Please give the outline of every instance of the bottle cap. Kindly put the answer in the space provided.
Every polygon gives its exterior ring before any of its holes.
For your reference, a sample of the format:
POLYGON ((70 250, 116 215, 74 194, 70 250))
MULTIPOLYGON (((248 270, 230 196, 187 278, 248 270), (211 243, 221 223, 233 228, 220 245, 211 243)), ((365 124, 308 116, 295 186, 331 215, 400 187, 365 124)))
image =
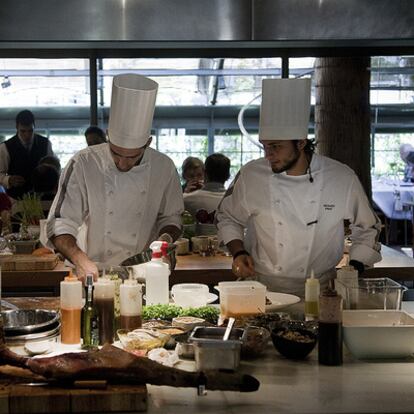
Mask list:
POLYGON ((93 286, 93 274, 87 274, 86 277, 86 286, 93 286))
POLYGON ((79 279, 70 272, 70 274, 64 278, 64 281, 67 282, 77 282, 78 280, 79 279))

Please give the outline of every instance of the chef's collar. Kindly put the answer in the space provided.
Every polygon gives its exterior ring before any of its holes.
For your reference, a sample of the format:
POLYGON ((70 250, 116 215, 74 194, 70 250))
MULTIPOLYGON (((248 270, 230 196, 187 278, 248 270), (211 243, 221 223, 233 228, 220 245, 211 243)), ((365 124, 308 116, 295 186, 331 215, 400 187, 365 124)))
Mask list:
MULTIPOLYGON (((144 152, 143 156, 140 161, 139 164, 133 166, 128 172, 141 167, 147 167, 149 164, 149 160, 148 151, 151 147, 147 147, 144 152)), ((111 152, 111 149, 108 142, 106 146, 107 150, 107 155, 109 158, 110 168, 120 172, 116 166, 116 165, 111 152)))

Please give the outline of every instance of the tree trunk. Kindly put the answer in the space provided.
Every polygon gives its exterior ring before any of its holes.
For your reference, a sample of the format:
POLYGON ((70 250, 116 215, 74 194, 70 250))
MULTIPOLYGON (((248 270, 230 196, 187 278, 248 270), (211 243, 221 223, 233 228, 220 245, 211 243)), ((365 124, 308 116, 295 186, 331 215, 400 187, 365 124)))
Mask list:
POLYGON ((316 98, 315 111, 315 133, 318 153, 328 156, 341 162, 353 169, 358 176, 369 198, 371 198, 370 153, 370 109, 369 96, 370 86, 369 57, 335 57, 333 58, 318 58, 315 62, 315 94, 316 98))

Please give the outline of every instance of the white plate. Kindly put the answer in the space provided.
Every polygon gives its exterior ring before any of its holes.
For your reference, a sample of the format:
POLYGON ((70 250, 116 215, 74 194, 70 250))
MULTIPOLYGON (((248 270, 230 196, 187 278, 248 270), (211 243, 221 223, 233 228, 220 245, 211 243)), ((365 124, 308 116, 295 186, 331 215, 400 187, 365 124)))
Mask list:
POLYGON ((278 310, 283 308, 294 304, 299 302, 300 298, 297 296, 290 294, 281 293, 277 292, 273 292, 267 291, 266 294, 267 299, 272 303, 268 305, 266 305, 266 311, 268 312, 278 310))
POLYGON ((208 299, 207 300, 207 304, 209 304, 217 300, 218 299, 218 295, 217 295, 213 293, 209 293, 208 299))

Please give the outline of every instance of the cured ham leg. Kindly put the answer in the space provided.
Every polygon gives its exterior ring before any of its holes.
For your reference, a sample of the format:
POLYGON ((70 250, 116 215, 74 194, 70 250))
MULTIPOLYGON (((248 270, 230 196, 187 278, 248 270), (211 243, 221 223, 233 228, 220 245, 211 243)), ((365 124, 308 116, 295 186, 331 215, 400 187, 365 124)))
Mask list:
POLYGON ((105 345, 101 350, 82 353, 69 353, 47 358, 29 358, 18 355, 9 350, 1 340, 0 332, 0 365, 10 365, 25 368, 50 380, 69 382, 77 380, 105 380, 118 383, 134 383, 160 385, 166 385, 176 387, 198 387, 203 384, 207 390, 227 390, 245 392, 257 391, 260 384, 257 379, 249 375, 243 375, 235 373, 225 373, 214 371, 204 373, 190 372, 164 366, 145 357, 139 357, 110 345, 105 345))

